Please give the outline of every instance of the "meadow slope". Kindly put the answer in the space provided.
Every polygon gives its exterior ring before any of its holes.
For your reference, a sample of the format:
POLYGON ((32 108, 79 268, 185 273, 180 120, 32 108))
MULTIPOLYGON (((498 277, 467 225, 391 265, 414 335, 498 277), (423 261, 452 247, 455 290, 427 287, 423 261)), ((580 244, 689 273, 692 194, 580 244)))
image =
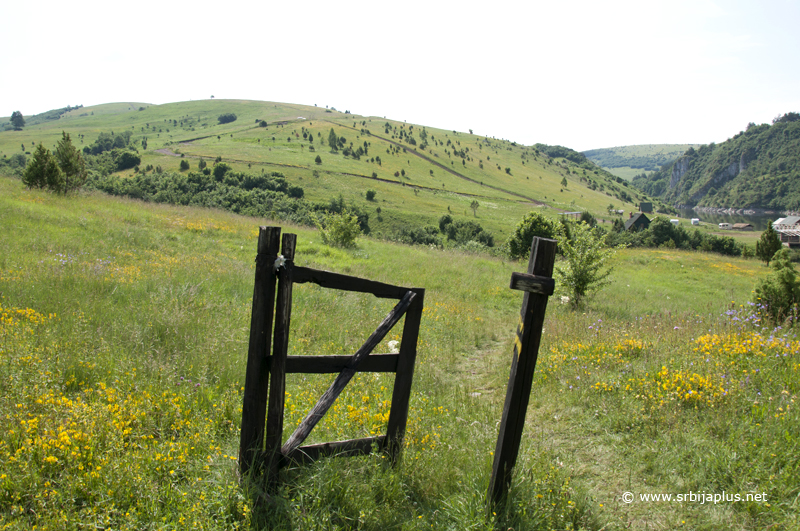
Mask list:
MULTIPOLYGON (((63 131, 69 132, 79 150, 92 144, 101 133, 131 133, 131 146, 140 156, 139 172, 179 172, 181 162, 189 162, 190 171, 198 171, 201 159, 212 165, 218 158, 234 170, 252 173, 279 171, 292 185, 302 187, 309 201, 327 202, 341 194, 348 203, 371 213, 370 225, 375 234, 389 234, 402 228, 435 225, 443 214, 475 220, 503 242, 531 206, 553 217, 564 211, 587 211, 599 218, 608 218, 608 205, 633 212, 645 195, 588 161, 583 166, 561 157, 552 158, 534 148, 513 141, 427 127, 385 118, 360 116, 306 105, 237 100, 208 100, 155 105, 140 103, 113 103, 70 110, 54 120, 39 121, 21 131, 0 131, 0 155, 7 160, 20 153, 29 158, 37 142, 53 150, 63 131), (327 142, 331 131, 344 140, 343 147, 333 151, 327 142), (343 148, 367 149, 361 157, 345 156, 343 148), (236 114, 237 120, 222 125, 217 118, 226 113, 236 114), (376 191, 375 201, 368 201, 364 193, 370 189, 376 191), (480 206, 473 213, 469 204, 477 200, 480 206)), ((130 177, 136 173, 132 168, 115 174, 130 177)))
MULTIPOLYGON (((525 263, 359 238, 357 250, 343 251, 322 245, 317 232, 304 227, 283 226, 298 235, 297 263, 403 285, 425 287, 426 295, 407 437, 400 467, 386 468, 380 456, 335 460, 284 470, 280 492, 258 506, 259 484, 237 481, 237 453, 257 229, 271 221, 204 209, 148 204, 92 192, 66 197, 25 189, 17 178, 0 177, 0 460, 0 524, 5 529, 365 529, 797 529, 800 484, 797 399, 800 346, 794 332, 757 321, 748 302, 754 283, 767 273, 761 262, 673 250, 626 250, 616 254, 613 282, 578 313, 559 303, 558 293, 549 303, 522 449, 508 505, 496 514, 486 514, 484 502, 522 294, 507 288, 511 272, 525 270, 525 263), (640 494, 711 494, 711 501, 644 501, 640 494), (712 500, 723 493, 760 498, 747 501, 712 500)), ((289 354, 354 352, 392 304, 361 295, 339 295, 306 285, 296 287, 289 354)), ((313 434, 312 442, 371 435, 384 429, 392 381, 382 376, 358 376, 313 434)), ((287 381, 287 431, 292 429, 329 379, 297 376, 287 381)))

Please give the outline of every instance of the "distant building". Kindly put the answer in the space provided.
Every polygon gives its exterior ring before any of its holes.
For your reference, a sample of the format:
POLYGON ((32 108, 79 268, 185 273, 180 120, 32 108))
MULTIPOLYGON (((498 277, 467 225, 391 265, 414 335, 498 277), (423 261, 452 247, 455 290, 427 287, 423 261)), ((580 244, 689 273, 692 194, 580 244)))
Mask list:
POLYGON ((781 218, 775 221, 772 226, 780 236, 781 242, 791 248, 800 247, 800 217, 796 216, 790 216, 785 218, 781 218))
POLYGON ((640 212, 647 213, 652 213, 653 211, 652 202, 641 202, 640 205, 640 212))
POLYGON ((755 229, 754 228, 751 224, 747 223, 736 223, 732 226, 733 230, 747 231, 752 231, 755 229))
POLYGON ((631 216, 625 223, 624 227, 626 231, 639 231, 647 229, 650 225, 650 221, 645 214, 640 212, 631 216))
POLYGON ((773 222, 773 227, 776 231, 780 232, 782 230, 800 230, 800 217, 796 216, 790 216, 785 218, 781 218, 773 222))

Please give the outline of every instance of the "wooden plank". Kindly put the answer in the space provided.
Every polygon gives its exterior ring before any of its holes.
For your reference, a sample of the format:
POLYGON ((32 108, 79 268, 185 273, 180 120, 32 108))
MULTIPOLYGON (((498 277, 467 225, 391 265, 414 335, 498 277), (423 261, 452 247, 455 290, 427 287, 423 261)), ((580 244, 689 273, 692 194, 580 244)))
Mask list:
MULTIPOLYGON (((524 292, 523 301, 514 349, 506 398, 499 431, 489 489, 489 498, 494 504, 503 503, 510 484, 513 470, 518 454, 537 359, 548 296, 543 294, 524 292)), ((557 241, 535 237, 533 241, 527 274, 545 277, 552 277, 557 241)))
POLYGON ((513 272, 509 288, 544 295, 551 295, 554 293, 555 283, 554 279, 545 277, 513 272))
POLYGON ((285 368, 287 355, 291 313, 293 279, 292 281, 293 263, 296 241, 296 234, 284 234, 282 238, 282 254, 285 261, 282 267, 276 272, 278 276, 278 285, 273 346, 273 353, 270 366, 270 380, 265 442, 265 453, 268 458, 267 463, 267 483, 270 488, 277 486, 277 476, 281 461, 279 452, 283 431, 285 391, 285 368))
POLYGON ((381 341, 402 316, 415 298, 416 294, 412 291, 408 291, 404 297, 395 306, 363 345, 352 357, 348 365, 341 373, 321 397, 281 449, 281 453, 285 455, 289 454, 302 443, 325 414, 355 373, 358 366, 381 341))
POLYGON ((423 310, 425 289, 415 288, 416 297, 406 314, 393 390, 391 408, 387 428, 386 448, 390 456, 392 464, 397 463, 403 443, 407 421, 410 396, 416 357, 420 323, 423 310))
POLYGON ((368 455, 373 452, 373 448, 381 448, 383 447, 386 436, 373 437, 343 441, 321 443, 317 444, 298 447, 288 455, 284 456, 286 462, 291 462, 299 464, 307 463, 315 461, 322 457, 350 457, 360 455, 368 455))
POLYGON ((375 296, 381 298, 401 299, 410 289, 379 282, 346 275, 336 273, 297 266, 294 269, 294 282, 295 284, 312 282, 325 288, 373 294, 375 296))
POLYGON ((243 401, 239 456, 240 474, 245 475, 253 464, 263 445, 269 374, 269 366, 266 361, 270 350, 275 296, 275 279, 271 269, 273 263, 277 256, 279 247, 280 227, 262 227, 259 230, 249 343, 243 401))
MULTIPOLYGON (((338 373, 347 367, 353 356, 287 356, 285 370, 286 374, 298 373, 309 374, 325 374, 338 373)), ((361 362, 358 368, 358 372, 380 372, 391 373, 396 372, 399 354, 371 354, 361 362)), ((271 364, 271 355, 267 361, 271 364)))

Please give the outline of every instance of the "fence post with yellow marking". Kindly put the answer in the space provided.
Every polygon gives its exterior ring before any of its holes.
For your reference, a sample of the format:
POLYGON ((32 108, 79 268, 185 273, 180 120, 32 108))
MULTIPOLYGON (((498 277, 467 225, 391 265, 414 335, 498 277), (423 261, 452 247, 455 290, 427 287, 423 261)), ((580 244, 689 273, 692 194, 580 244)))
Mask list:
POLYGON ((555 283, 552 277, 557 244, 555 240, 535 237, 533 240, 527 273, 512 273, 510 288, 524 291, 522 307, 516 336, 508 386, 494 457, 492 474, 488 493, 491 507, 503 501, 511 481, 513 469, 518 455, 541 337, 542 329, 548 298, 554 291, 555 283))

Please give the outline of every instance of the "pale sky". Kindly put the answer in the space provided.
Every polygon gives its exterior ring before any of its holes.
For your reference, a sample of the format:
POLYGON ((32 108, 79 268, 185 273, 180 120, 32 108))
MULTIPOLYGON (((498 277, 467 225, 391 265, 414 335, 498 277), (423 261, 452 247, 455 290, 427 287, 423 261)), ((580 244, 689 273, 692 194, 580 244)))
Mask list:
POLYGON ((131 2, 42 0, 38 2, 12 1, 0 5, 2 48, 0 52, 0 117, 18 110, 27 116, 59 107, 129 101, 157 104, 210 98, 250 99, 324 106, 430 126, 508 139, 529 145, 538 142, 581 150, 636 144, 722 142, 752 123, 770 123, 774 116, 800 109, 800 0, 717 1, 711 0, 441 1, 437 0, 393 2, 335 0, 190 2, 138 0, 131 2))

